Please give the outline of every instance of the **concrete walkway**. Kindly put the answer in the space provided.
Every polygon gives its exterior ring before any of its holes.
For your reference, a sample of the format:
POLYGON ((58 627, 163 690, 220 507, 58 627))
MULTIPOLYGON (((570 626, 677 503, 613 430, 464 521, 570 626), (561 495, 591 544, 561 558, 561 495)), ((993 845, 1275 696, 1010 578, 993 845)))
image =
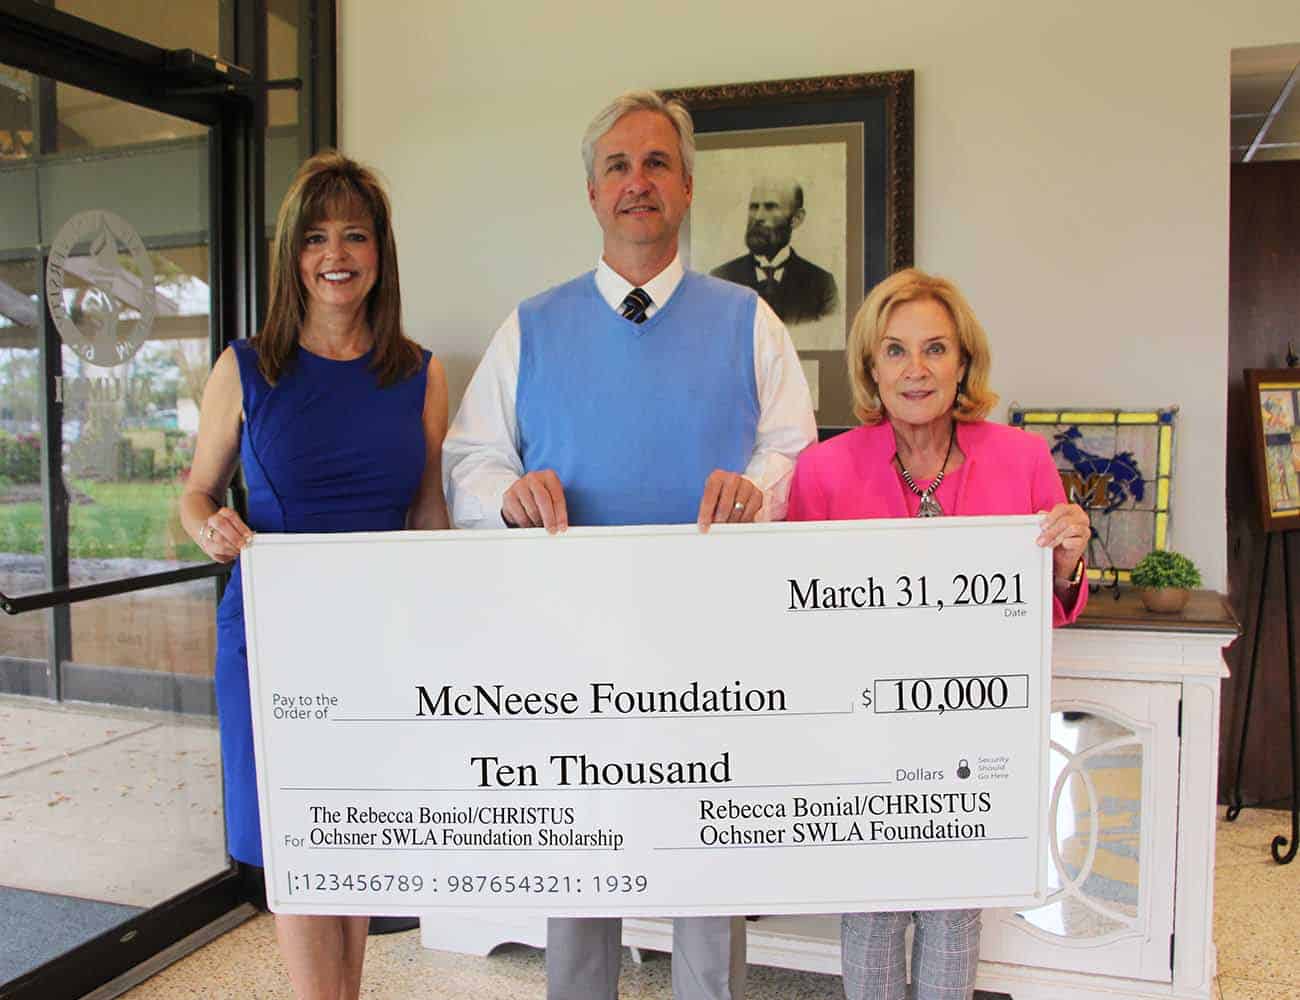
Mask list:
POLYGON ((194 720, 165 713, 50 702, 0 695, 0 886, 146 908, 169 898, 226 868, 216 720, 194 720))

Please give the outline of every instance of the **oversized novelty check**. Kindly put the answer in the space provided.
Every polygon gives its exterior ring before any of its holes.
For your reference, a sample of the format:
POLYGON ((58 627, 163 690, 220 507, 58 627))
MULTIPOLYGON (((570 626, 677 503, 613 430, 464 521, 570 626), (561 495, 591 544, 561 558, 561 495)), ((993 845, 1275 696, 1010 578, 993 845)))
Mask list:
POLYGON ((732 526, 573 529, 555 537, 538 530, 258 537, 242 558, 267 891, 273 910, 290 913, 414 914, 446 908, 514 908, 557 915, 834 912, 881 909, 1032 905, 1046 894, 1047 729, 1050 659, 1050 555, 1035 545, 1037 517, 951 519, 732 526))

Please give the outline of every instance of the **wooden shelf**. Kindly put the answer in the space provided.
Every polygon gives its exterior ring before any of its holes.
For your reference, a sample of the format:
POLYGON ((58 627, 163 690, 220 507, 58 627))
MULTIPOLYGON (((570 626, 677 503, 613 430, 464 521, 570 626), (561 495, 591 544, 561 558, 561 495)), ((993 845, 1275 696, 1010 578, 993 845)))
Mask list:
POLYGON ((1192 592, 1190 599, 1183 611, 1171 614, 1150 612, 1142 605, 1137 589, 1123 586, 1116 590, 1104 588, 1093 594, 1079 619, 1071 628, 1078 629, 1104 629, 1153 632, 1190 632, 1233 635, 1241 634, 1241 627, 1223 595, 1211 590, 1197 590, 1192 592))

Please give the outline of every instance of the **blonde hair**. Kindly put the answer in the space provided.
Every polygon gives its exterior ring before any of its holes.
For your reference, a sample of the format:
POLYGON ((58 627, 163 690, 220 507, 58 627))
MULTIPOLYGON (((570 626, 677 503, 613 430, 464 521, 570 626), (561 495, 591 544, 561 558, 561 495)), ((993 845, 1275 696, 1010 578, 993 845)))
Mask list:
POLYGON ((389 200, 373 171, 333 150, 324 150, 303 162, 280 206, 271 254, 269 301, 265 323, 251 343, 257 353, 259 370, 270 385, 275 385, 293 359, 307 308, 307 296, 300 273, 299 262, 307 229, 325 220, 365 217, 371 222, 378 251, 379 275, 365 302, 367 319, 375 342, 370 367, 383 387, 416 373, 423 363, 419 346, 405 336, 402 325, 398 267, 389 200))
POLYGON ((998 395, 988 387, 991 357, 986 334, 965 297, 952 281, 910 267, 894 273, 872 289, 855 316, 846 347, 846 357, 852 390, 854 415, 864 424, 879 424, 885 415, 879 396, 879 388, 871 372, 871 359, 882 342, 894 309, 902 303, 930 299, 943 305, 953 321, 966 370, 959 386, 953 408, 954 418, 968 423, 984 419, 998 400, 998 395))

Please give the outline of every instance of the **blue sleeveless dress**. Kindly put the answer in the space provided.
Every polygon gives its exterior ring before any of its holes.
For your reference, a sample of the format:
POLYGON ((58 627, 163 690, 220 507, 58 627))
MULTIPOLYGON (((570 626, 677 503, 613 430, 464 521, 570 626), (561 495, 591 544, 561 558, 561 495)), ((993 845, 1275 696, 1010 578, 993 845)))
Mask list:
MULTIPOLYGON (((381 390, 370 367, 371 353, 350 361, 332 361, 300 348, 288 370, 273 389, 258 372, 256 353, 246 340, 233 344, 242 387, 244 412, 240 456, 248 493, 248 524, 255 532, 291 533, 401 530, 422 478, 426 453, 422 419, 429 352, 418 373, 381 390)), ((253 747, 240 570, 237 562, 218 610, 215 686, 220 728, 228 851, 236 860, 259 866, 263 864, 253 747)))

